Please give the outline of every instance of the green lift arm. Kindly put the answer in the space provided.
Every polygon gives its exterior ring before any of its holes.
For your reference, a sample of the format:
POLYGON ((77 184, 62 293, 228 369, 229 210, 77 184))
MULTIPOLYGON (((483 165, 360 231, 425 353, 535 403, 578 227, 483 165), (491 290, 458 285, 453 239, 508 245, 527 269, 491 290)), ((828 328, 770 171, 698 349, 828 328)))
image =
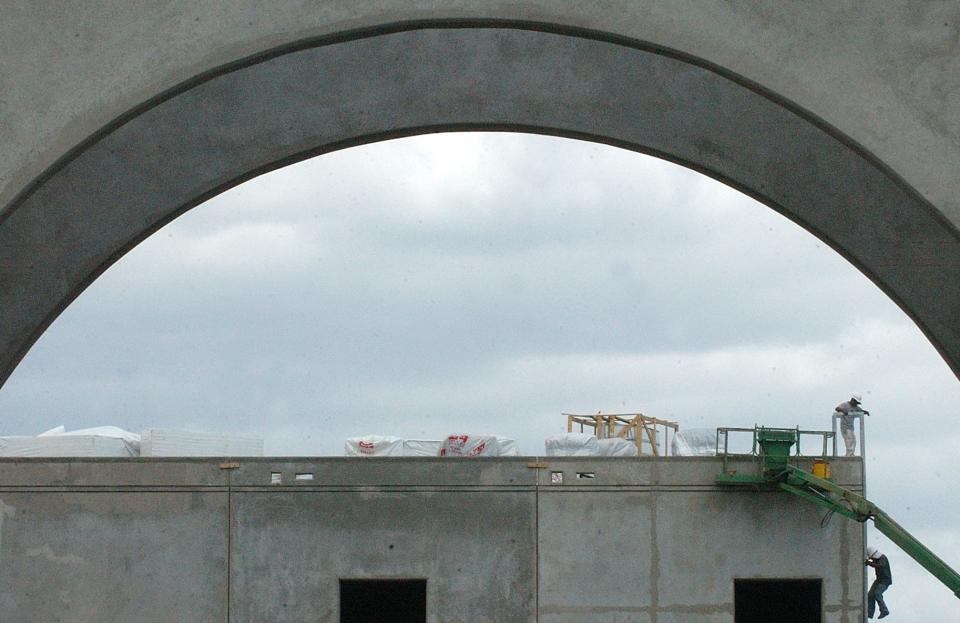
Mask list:
POLYGON ((838 514, 861 523, 871 518, 876 528, 952 591, 960 599, 960 575, 878 507, 867 499, 827 479, 818 477, 790 463, 790 447, 798 441, 798 431, 794 429, 777 429, 758 427, 755 432, 760 452, 760 469, 758 474, 736 474, 724 473, 717 476, 716 483, 726 485, 775 486, 838 514))

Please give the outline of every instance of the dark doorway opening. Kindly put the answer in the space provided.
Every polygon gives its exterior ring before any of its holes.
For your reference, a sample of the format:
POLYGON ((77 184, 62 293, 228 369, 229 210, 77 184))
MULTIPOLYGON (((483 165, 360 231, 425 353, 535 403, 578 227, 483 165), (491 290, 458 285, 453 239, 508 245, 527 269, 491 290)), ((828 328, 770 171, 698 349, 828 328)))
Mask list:
POLYGON ((342 580, 340 582, 340 623, 426 623, 426 580, 342 580))
POLYGON ((822 606, 821 602, 822 580, 791 580, 781 579, 745 580, 737 579, 735 583, 735 623, 822 623, 822 606))

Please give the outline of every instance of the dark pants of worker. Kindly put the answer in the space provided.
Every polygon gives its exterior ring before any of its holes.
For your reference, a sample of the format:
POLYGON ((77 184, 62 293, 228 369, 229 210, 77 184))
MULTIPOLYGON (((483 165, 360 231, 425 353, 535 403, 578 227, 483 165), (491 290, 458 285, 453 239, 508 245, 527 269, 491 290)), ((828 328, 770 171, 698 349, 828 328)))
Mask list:
POLYGON ((880 615, 887 614, 889 611, 884 601, 882 596, 884 592, 890 585, 884 582, 874 581, 868 592, 868 618, 873 618, 874 615, 875 605, 879 605, 880 615))

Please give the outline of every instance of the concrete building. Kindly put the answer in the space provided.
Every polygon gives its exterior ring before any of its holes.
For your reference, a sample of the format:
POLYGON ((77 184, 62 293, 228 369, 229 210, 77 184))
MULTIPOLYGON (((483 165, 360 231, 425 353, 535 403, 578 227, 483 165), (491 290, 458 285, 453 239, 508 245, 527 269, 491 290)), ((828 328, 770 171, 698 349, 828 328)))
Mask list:
MULTIPOLYGON (((751 623, 758 620, 755 607, 776 603, 784 621, 850 622, 863 620, 862 526, 839 517, 824 523, 821 509, 784 493, 721 489, 712 483, 723 464, 719 458, 661 458, 587 459, 563 458, 428 459, 50 459, 0 459, 0 620, 7 622, 71 621, 283 623, 363 621, 365 603, 394 604, 394 622, 465 623, 751 623)), ((860 459, 834 459, 836 482, 859 490, 860 459)), ((749 470, 749 462, 733 464, 734 469, 749 470)))

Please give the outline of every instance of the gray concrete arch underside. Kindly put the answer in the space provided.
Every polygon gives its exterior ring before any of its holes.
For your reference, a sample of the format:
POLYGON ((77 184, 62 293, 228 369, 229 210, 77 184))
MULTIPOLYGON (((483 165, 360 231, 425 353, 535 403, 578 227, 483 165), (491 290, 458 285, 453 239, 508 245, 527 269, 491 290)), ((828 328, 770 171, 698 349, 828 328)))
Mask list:
POLYGON ((253 176, 314 155, 362 143, 427 132, 457 130, 529 131, 597 141, 660 156, 713 176, 761 200, 820 237, 869 276, 914 319, 956 373, 960 373, 960 242, 956 227, 883 164, 835 130, 765 90, 704 61, 630 39, 587 30, 519 22, 442 21, 376 27, 297 42, 208 72, 151 100, 101 130, 41 175, 0 212, 0 382, 4 381, 42 332, 84 288, 132 247, 184 211, 253 176))

